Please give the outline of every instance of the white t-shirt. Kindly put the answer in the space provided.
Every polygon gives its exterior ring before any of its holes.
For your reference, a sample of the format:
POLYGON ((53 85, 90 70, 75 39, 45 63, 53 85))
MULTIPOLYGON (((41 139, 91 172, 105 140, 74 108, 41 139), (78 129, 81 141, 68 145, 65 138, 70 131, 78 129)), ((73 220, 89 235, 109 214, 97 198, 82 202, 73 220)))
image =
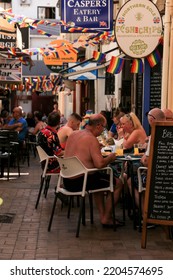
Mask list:
POLYGON ((150 150, 151 136, 149 136, 149 139, 146 152, 145 151, 145 155, 149 157, 150 150))

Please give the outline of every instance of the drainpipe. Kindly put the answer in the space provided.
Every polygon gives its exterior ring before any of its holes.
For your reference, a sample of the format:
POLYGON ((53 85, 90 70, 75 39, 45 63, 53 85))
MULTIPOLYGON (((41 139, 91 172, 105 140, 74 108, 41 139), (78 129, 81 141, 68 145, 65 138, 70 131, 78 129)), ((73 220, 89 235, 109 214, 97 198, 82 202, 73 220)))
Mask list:
POLYGON ((169 8, 171 19, 171 24, 170 41, 169 58, 169 68, 168 85, 168 104, 167 104, 170 109, 173 110, 173 80, 172 82, 173 78, 173 50, 172 52, 173 48, 173 0, 170 0, 170 10, 169 8))
POLYGON ((164 36, 163 55, 163 60, 162 79, 162 85, 161 104, 161 108, 167 108, 169 107, 168 102, 168 83, 169 71, 168 73, 169 65, 169 54, 170 34, 170 30, 171 20, 170 13, 170 9, 171 3, 170 5, 171 0, 166 0, 165 12, 164 29, 164 36))

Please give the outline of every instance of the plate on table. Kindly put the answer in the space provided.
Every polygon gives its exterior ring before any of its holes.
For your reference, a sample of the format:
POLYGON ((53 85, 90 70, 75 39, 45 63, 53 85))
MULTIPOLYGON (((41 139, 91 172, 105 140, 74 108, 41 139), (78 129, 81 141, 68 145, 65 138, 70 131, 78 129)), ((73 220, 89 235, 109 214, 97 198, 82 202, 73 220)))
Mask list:
POLYGON ((111 152, 109 151, 104 151, 100 153, 103 155, 101 156, 105 157, 111 154, 111 152))
POLYGON ((135 158, 136 157, 140 157, 144 155, 144 153, 140 153, 136 154, 130 154, 131 157, 135 158))
POLYGON ((118 155, 117 154, 116 159, 127 160, 140 160, 141 158, 141 156, 139 155, 135 155, 131 154, 133 155, 118 155))

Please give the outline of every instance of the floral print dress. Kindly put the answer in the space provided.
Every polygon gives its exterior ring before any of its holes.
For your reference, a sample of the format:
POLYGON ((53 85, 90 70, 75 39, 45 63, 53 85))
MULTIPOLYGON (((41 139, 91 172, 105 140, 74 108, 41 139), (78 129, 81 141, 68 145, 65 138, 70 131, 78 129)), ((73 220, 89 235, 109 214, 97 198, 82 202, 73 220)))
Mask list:
MULTIPOLYGON (((49 156, 53 156, 54 155, 59 156, 62 151, 60 144, 59 139, 57 135, 57 131, 51 127, 49 126, 47 126, 41 130, 38 135, 38 143, 49 156)), ((48 166, 48 170, 53 172, 56 171, 58 172, 59 170, 59 166, 58 162, 55 157, 55 159, 50 159, 49 162, 48 166)), ((44 169, 45 162, 44 162, 42 166, 44 169)))

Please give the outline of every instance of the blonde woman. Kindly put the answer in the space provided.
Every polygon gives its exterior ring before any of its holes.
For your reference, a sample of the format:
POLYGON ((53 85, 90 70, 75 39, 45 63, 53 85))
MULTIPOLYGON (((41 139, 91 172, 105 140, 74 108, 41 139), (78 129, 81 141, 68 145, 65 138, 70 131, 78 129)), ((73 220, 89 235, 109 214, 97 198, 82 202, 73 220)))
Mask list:
POLYGON ((136 115, 132 112, 129 113, 120 118, 121 127, 123 130, 123 137, 124 139, 123 144, 123 148, 125 149, 129 149, 133 148, 133 145, 136 144, 145 144, 145 141, 147 137, 146 133, 143 127, 142 126, 140 121, 136 115))

